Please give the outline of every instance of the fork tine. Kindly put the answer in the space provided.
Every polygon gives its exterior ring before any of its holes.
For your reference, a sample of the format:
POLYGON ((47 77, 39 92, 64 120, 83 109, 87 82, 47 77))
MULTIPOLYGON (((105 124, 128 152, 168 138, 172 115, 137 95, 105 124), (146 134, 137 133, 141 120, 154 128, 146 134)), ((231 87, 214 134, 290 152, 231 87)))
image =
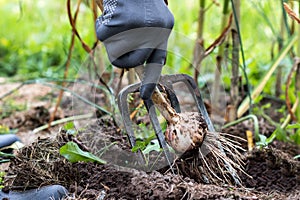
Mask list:
MULTIPOLYGON (((129 93, 133 93, 138 91, 140 84, 136 83, 138 84, 133 84, 126 87, 121 90, 118 95, 118 105, 121 115, 123 122, 131 147, 134 147, 136 142, 136 139, 134 135, 134 131, 132 127, 132 122, 130 118, 130 114, 127 101, 127 96, 128 98, 129 93)), ((144 154, 139 150, 138 153, 139 159, 141 164, 145 164, 146 163, 144 154)))
MULTIPOLYGON (((138 91, 140 86, 140 83, 136 83, 138 84, 133 84, 128 86, 124 88, 119 92, 118 99, 118 105, 122 118, 127 135, 130 143, 131 147, 135 147, 136 139, 134 135, 134 131, 132 126, 132 122, 130 118, 130 115, 128 107, 127 98, 130 93, 133 93, 138 91)), ((169 166, 170 166, 172 172, 174 173, 174 172, 171 166, 172 166, 172 158, 170 153, 161 128, 156 114, 155 107, 152 101, 153 100, 149 100, 144 102, 148 112, 151 123, 155 132, 161 148, 163 149, 165 157, 169 166)), ((141 151, 139 149, 139 155, 140 159, 145 165, 145 162, 146 164, 145 157, 141 151)))
POLYGON ((166 159, 168 164, 169 165, 172 172, 174 174, 173 168, 172 167, 172 163, 173 159, 172 158, 167 144, 165 140, 164 135, 161 128, 159 121, 157 117, 154 104, 152 100, 150 99, 146 101, 144 101, 144 103, 148 111, 149 116, 157 138, 159 142, 160 146, 163 150, 166 159))

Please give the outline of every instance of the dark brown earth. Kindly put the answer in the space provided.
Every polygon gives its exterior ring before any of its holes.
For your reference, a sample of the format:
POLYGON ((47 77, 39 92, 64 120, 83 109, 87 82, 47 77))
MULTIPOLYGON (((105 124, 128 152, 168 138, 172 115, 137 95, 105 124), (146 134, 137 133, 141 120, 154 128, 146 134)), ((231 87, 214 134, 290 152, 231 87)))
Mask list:
MULTIPOLYGON (((255 149, 251 152, 244 152, 244 170, 250 177, 240 172, 239 174, 242 181, 242 186, 233 186, 225 183, 211 184, 201 182, 191 171, 184 174, 177 171, 173 174, 163 169, 147 172, 136 168, 137 156, 131 152, 126 137, 109 117, 104 117, 89 123, 88 127, 80 131, 76 139, 66 135, 64 130, 56 130, 57 136, 47 139, 47 133, 40 133, 41 139, 34 139, 32 144, 28 145, 17 153, 17 157, 11 161, 5 179, 6 190, 24 190, 54 184, 60 184, 66 187, 70 193, 69 199, 300 199, 300 159, 294 159, 293 157, 300 154, 300 147, 290 143, 275 141, 269 147, 261 149, 255 149), (90 163, 71 163, 59 155, 59 147, 71 140, 81 143, 82 148, 86 148, 92 152, 99 155, 99 149, 101 149, 101 158, 110 162, 105 165, 90 163)), ((20 124, 16 123, 16 126, 21 127, 24 131, 21 135, 26 134, 25 130, 30 130, 46 123, 48 119, 45 113, 49 112, 49 107, 42 105, 14 115, 20 117, 20 124)), ((252 124, 248 121, 221 131, 243 137, 246 130, 252 130, 252 124)), ((267 136, 275 129, 260 118, 260 132, 267 136)), ((12 123, 16 116, 0 120, 0 124, 12 122, 11 128, 16 128, 12 123)), ((247 149, 247 143, 242 143, 243 148, 247 149)), ((157 158, 157 153, 152 156, 157 158)), ((191 163, 185 161, 187 165, 191 163)))

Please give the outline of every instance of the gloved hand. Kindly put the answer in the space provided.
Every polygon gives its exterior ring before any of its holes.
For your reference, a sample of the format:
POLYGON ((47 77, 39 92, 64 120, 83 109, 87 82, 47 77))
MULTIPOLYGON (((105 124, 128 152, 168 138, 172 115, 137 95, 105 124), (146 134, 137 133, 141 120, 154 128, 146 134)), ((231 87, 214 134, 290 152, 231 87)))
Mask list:
POLYGON ((167 44, 169 36, 174 24, 174 18, 163 0, 103 0, 104 9, 103 14, 96 20, 96 30, 98 39, 104 43, 110 61, 114 66, 122 68, 130 68, 152 62, 162 65, 165 64, 167 44))
POLYGON ((12 144, 18 141, 20 141, 20 139, 14 134, 2 134, 4 135, 0 135, 0 149, 4 147, 10 146, 12 144))
POLYGON ((15 191, 4 191, 6 192, 0 190, 0 199, 22 200, 58 200, 62 199, 68 195, 68 192, 66 188, 60 185, 48 185, 50 186, 46 186, 36 189, 35 189, 24 191, 19 192, 15 191))

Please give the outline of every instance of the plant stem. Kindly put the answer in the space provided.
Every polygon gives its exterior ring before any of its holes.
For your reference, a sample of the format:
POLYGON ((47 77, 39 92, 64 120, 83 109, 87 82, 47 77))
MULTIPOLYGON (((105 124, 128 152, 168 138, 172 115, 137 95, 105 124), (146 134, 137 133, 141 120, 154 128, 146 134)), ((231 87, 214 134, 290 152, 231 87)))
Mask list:
POLYGON ((20 89, 25 85, 27 84, 25 83, 21 83, 20 85, 8 92, 1 96, 0 97, 0 101, 6 97, 12 94, 20 89))
MULTIPOLYGON (((67 60, 65 66, 64 75, 64 79, 67 79, 70 65, 71 63, 71 59, 75 44, 75 40, 76 36, 74 31, 72 31, 71 40, 68 53, 67 60)), ((48 128, 50 128, 51 124, 51 123, 54 119, 63 96, 64 90, 60 90, 57 100, 54 110, 51 114, 50 117, 48 124, 48 128)), ((71 19, 71 16, 69 12, 69 16, 71 21, 73 21, 70 23, 74 23, 74 27, 76 24, 76 20, 78 15, 81 2, 81 0, 78 0, 75 14, 74 19, 71 19)), ((62 87, 65 87, 67 83, 63 82, 61 84, 62 87)), ((69 8, 70 10, 70 0, 69 2, 68 0, 67 5, 69 8)))
MULTIPOLYGON (((279 64, 278 68, 276 80, 275 87, 275 96, 278 97, 280 96, 282 92, 281 89, 282 83, 281 79, 282 75, 282 67, 284 66, 280 65, 279 64)), ((282 51, 281 50, 283 46, 284 35, 285 29, 284 16, 282 15, 281 23, 280 28, 280 34, 277 41, 278 41, 278 51, 282 51)))
MULTIPOLYGON (((218 50, 218 54, 216 60, 216 67, 213 85, 212 94, 212 106, 216 109, 218 109, 220 88, 220 78, 222 70, 222 65, 224 58, 224 51, 226 44, 227 43, 223 43, 219 48, 218 50)), ((223 31, 227 24, 227 23, 229 16, 229 0, 224 0, 223 11, 222 10, 221 32, 223 31)))
POLYGON ((196 84, 200 72, 201 62, 203 58, 203 56, 201 55, 204 50, 204 41, 203 34, 204 30, 205 14, 205 6, 206 0, 199 0, 200 7, 199 12, 198 18, 198 22, 197 37, 194 49, 193 58, 193 67, 195 68, 194 77, 196 84))
MULTIPOLYGON (((300 57, 300 41, 298 41, 297 46, 297 56, 300 57)), ((298 15, 300 15, 300 0, 298 0, 298 15)), ((300 27, 298 24, 298 36, 300 39, 300 27)))
POLYGON ((240 18, 237 15, 236 9, 233 0, 231 0, 232 8, 235 20, 235 22, 238 33, 239 40, 240 44, 240 48, 242 60, 242 68, 246 83, 247 87, 247 95, 249 99, 249 106, 250 112, 251 114, 251 110, 252 98, 250 92, 250 86, 248 76, 246 70, 246 64, 244 51, 242 39, 239 23, 237 22, 240 21, 236 19, 240 18))
POLYGON ((104 10, 103 5, 103 0, 95 0, 95 1, 97 5, 101 11, 102 12, 103 12, 103 8, 104 10))
MULTIPOLYGON (((299 100, 300 96, 300 62, 297 66, 295 80, 295 86, 296 94, 298 97, 299 100)), ((298 122, 300 122, 300 108, 298 107, 295 112, 298 119, 298 122)), ((300 57, 300 41, 298 41, 297 46, 297 56, 300 57)), ((300 0, 298 0, 298 15, 300 15, 300 0)), ((300 39, 300 26, 298 23, 298 36, 300 39)))
POLYGON ((235 22, 232 29, 232 39, 233 43, 232 56, 232 74, 230 92, 231 102, 233 110, 229 116, 228 120, 231 121, 235 120, 237 117, 237 108, 239 101, 239 58, 240 58, 239 54, 240 42, 238 28, 239 23, 240 19, 240 0, 234 0, 235 14, 236 12, 235 22))
MULTIPOLYGON (((79 120, 90 118, 93 116, 93 113, 89 113, 87 114, 75 116, 70 117, 61 119, 56 121, 52 121, 50 125, 50 126, 54 126, 60 124, 65 123, 70 121, 79 120)), ((48 128, 48 124, 44 125, 33 130, 32 133, 35 134, 39 132, 48 128)))
MULTIPOLYGON (((286 118, 284 122, 282 123, 280 127, 281 129, 285 129, 289 123, 292 118, 290 114, 286 117, 286 118)), ((267 137, 267 142, 268 144, 272 142, 276 137, 277 135, 278 129, 276 129, 271 135, 268 139, 267 137)), ((293 106, 292 111, 295 112, 298 106, 299 102, 299 98, 298 96, 293 106)))
POLYGON ((252 119, 253 121, 254 126, 255 138, 258 139, 259 133, 259 125, 258 120, 256 116, 252 114, 248 115, 244 117, 240 118, 235 121, 228 123, 221 128, 227 128, 234 125, 238 124, 249 119, 252 119))
POLYGON ((283 4, 284 6, 284 2, 288 2, 285 0, 281 0, 281 5, 283 16, 284 25, 288 34, 288 36, 291 36, 291 30, 290 30, 287 18, 287 12, 286 14, 283 4))
POLYGON ((200 4, 199 16, 198 20, 198 24, 197 37, 201 39, 203 39, 204 26, 205 18, 205 4, 206 0, 199 0, 200 4))

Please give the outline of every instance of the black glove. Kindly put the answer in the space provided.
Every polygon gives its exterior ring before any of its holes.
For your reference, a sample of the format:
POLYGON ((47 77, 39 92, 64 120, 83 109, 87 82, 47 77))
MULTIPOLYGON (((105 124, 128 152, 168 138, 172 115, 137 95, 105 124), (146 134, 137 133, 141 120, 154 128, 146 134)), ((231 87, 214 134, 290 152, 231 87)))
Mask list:
POLYGON ((165 64, 167 44, 169 36, 174 24, 174 19, 172 14, 163 0, 103 0, 104 8, 103 14, 96 21, 97 38, 104 43, 110 62, 117 67, 124 68, 130 68, 149 63, 165 64), (153 59, 154 57, 158 59, 153 59))

